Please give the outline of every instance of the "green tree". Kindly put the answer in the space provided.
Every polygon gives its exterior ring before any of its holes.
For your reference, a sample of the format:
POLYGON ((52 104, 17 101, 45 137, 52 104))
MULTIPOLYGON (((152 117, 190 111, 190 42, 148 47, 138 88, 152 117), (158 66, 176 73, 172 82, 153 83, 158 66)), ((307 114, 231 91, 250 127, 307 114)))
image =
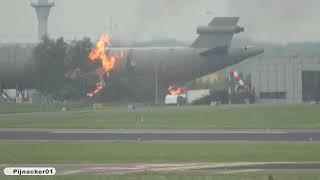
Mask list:
POLYGON ((67 50, 67 55, 65 61, 66 67, 69 69, 74 69, 79 68, 83 71, 88 71, 94 69, 92 68, 96 68, 96 66, 94 63, 90 63, 88 56, 93 46, 93 44, 90 39, 85 37, 81 40, 77 41, 72 41, 67 50))
POLYGON ((88 57, 88 55, 93 47, 93 43, 91 42, 90 38, 83 38, 82 40, 76 41, 71 42, 68 47, 67 50, 65 62, 67 83, 65 86, 65 95, 69 98, 73 99, 77 99, 85 97, 88 90, 94 88, 96 81, 97 81, 95 72, 99 65, 99 62, 91 62, 88 57))
POLYGON ((63 37, 56 40, 47 37, 43 37, 42 41, 34 48, 33 53, 34 69, 33 78, 35 82, 36 88, 46 95, 51 95, 55 99, 62 99, 61 91, 64 85, 66 79, 64 75, 65 70, 64 61, 65 61, 67 44, 65 43, 63 37))

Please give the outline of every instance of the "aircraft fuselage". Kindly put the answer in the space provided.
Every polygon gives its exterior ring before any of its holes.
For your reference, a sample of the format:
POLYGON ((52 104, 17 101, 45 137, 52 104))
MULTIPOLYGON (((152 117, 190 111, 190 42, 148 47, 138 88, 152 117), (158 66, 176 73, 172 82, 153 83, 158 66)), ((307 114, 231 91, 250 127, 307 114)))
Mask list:
POLYGON ((110 79, 122 80, 122 81, 127 89, 139 88, 134 92, 138 92, 141 89, 150 89, 151 91, 155 91, 157 81, 159 92, 165 93, 168 86, 177 83, 181 84, 195 79, 222 69, 234 64, 236 64, 250 57, 258 55, 262 53, 264 49, 252 48, 247 48, 231 49, 224 53, 215 53, 203 55, 202 52, 207 49, 201 49, 185 47, 159 48, 147 47, 149 48, 116 48, 112 49, 112 53, 120 54, 120 51, 124 52, 124 57, 118 60, 114 69, 111 73, 110 79))
POLYGON ((206 56, 201 54, 202 49, 188 48, 182 48, 138 48, 114 49, 114 51, 124 51, 124 58, 118 60, 114 71, 115 75, 125 76, 126 74, 132 76, 150 76, 157 72, 159 80, 166 79, 179 82, 186 82, 220 70, 231 65, 236 64, 248 58, 262 53, 264 49, 252 48, 246 48, 232 49, 227 52, 227 54, 220 54, 218 53, 206 56))

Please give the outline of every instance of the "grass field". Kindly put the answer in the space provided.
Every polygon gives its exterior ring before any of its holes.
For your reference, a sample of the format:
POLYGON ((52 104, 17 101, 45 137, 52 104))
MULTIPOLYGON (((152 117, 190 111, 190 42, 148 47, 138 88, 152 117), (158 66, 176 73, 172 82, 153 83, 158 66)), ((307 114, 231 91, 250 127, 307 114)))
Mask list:
POLYGON ((1 142, 0 147, 1 151, 0 156, 0 164, 33 164, 72 163, 170 163, 176 163, 181 162, 185 163, 192 162, 202 163, 209 162, 273 162, 271 161, 281 162, 320 161, 320 144, 279 143, 207 143, 201 142, 191 143, 139 142, 90 142, 88 143, 82 142, 1 142))
POLYGON ((15 113, 20 112, 18 113, 35 112, 40 112, 45 110, 45 107, 41 107, 40 105, 22 104, 8 103, 0 103, 0 112, 1 114, 6 113, 15 113))
POLYGON ((1 180, 35 180, 39 179, 44 180, 268 180, 269 176, 273 176, 274 180, 320 180, 320 173, 314 172, 280 172, 270 173, 262 172, 260 173, 243 173, 219 175, 205 174, 180 174, 172 173, 168 174, 154 173, 142 173, 136 174, 114 175, 103 175, 99 174, 95 175, 86 175, 88 174, 64 176, 66 175, 47 177, 5 177, 0 175, 1 180))
POLYGON ((140 109, 136 112, 129 112, 126 107, 111 107, 106 106, 104 110, 80 112, 79 111, 69 112, 28 113, 20 114, 4 114, 0 115, 0 128, 82 128, 111 129, 184 129, 208 129, 231 128, 291 128, 320 129, 320 105, 311 105, 255 106, 247 106, 246 105, 233 107, 227 106, 222 106, 217 108, 201 107, 184 107, 180 108, 174 107, 145 107, 140 109))
POLYGON ((61 109, 63 106, 72 107, 72 109, 77 110, 87 109, 89 108, 88 105, 83 105, 74 103, 72 104, 66 104, 58 103, 38 105, 31 104, 25 103, 21 104, 11 103, 1 103, 0 101, 0 114, 22 113, 39 112, 56 112, 61 111, 61 109))

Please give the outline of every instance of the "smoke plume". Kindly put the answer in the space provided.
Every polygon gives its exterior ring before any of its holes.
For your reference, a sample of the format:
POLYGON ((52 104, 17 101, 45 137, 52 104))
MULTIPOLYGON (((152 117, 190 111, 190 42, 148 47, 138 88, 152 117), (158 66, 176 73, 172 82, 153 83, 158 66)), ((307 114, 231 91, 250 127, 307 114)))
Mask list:
POLYGON ((299 41, 316 41, 320 40, 320 25, 319 21, 320 13, 319 9, 320 5, 320 0, 303 0, 305 1, 297 0, 246 0, 242 1, 236 0, 228 0, 228 6, 229 14, 239 16, 241 17, 241 23, 245 26, 247 31, 245 35, 253 38, 257 40, 268 41, 281 42, 283 43, 299 41))

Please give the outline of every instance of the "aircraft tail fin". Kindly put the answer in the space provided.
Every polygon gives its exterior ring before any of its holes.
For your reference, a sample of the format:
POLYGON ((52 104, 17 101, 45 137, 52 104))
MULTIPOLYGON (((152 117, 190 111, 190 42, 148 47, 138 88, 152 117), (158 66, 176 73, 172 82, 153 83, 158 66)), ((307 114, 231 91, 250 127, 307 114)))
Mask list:
POLYGON ((197 32, 199 35, 197 39, 195 41, 191 46, 191 47, 196 48, 205 48, 212 49, 222 47, 226 48, 225 47, 229 48, 230 47, 233 36, 233 35, 244 31, 244 28, 237 25, 239 20, 239 17, 217 17, 212 20, 208 26, 200 26, 197 28, 197 32))

